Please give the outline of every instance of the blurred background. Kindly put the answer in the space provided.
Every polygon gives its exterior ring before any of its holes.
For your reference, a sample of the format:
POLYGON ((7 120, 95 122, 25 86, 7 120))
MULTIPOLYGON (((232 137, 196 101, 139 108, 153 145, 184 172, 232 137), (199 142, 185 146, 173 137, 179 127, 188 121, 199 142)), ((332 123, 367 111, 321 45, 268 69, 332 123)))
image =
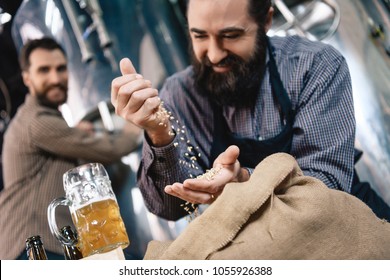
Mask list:
MULTIPOLYGON (((168 76, 184 68, 189 64, 185 14, 186 0, 0 0, 0 143, 9 122, 24 99, 27 90, 23 84, 17 59, 20 47, 28 40, 46 35, 52 36, 62 44, 68 55, 70 77, 68 102, 60 109, 70 126, 83 119, 93 121, 96 127, 103 127, 109 130, 121 129, 124 121, 114 115, 110 100, 110 85, 113 78, 119 75, 118 63, 121 58, 128 57, 132 60, 137 70, 159 88, 168 76)), ((357 126, 356 146, 364 152, 356 167, 362 180, 370 182, 373 188, 386 202, 390 203, 390 10, 390 0, 274 0, 275 13, 273 26, 268 36, 283 36, 294 34, 331 44, 343 54, 347 60, 352 78, 357 126)), ((135 185, 135 178, 140 160, 140 147, 117 163, 107 166, 126 226, 132 243, 125 251, 126 259, 142 259, 148 242, 152 240, 166 240, 175 238, 188 223, 185 219, 170 223, 146 211, 140 192, 135 185)))

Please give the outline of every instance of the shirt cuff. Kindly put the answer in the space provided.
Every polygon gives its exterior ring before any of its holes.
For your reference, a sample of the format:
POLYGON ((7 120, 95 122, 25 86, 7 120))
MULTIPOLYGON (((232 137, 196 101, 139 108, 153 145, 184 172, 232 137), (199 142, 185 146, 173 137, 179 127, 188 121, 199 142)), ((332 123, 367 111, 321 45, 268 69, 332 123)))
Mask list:
POLYGON ((248 171, 249 176, 250 178, 253 173, 254 172, 254 168, 244 167, 242 167, 248 171))
POLYGON ((144 139, 143 148, 143 159, 145 168, 149 169, 149 168, 153 163, 153 169, 158 170, 168 170, 176 166, 178 158, 180 157, 179 148, 173 143, 176 143, 176 135, 171 143, 165 146, 161 147, 156 147, 151 145, 146 135, 145 135, 144 139))

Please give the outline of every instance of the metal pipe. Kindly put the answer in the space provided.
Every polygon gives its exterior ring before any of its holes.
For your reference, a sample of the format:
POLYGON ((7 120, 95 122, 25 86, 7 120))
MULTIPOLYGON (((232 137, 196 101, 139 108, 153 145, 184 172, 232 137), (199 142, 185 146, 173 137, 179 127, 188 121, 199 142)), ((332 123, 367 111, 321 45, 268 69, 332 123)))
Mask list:
POLYGON ((90 16, 99 38, 101 48, 105 49, 106 48, 110 47, 112 45, 112 41, 109 35, 103 19, 102 18, 102 13, 103 15, 99 2, 96 0, 85 0, 85 9, 90 16))
POLYGON ((284 2, 285 1, 279 0, 274 0, 274 3, 282 15, 291 26, 297 31, 298 35, 302 36, 314 41, 317 41, 317 38, 308 32, 305 32, 304 30, 297 19, 284 2))
POLYGON ((102 101, 98 103, 98 109, 104 126, 106 130, 107 130, 110 132, 114 132, 114 128, 115 129, 113 120, 107 104, 105 101, 102 101))
POLYGON ((93 58, 93 52, 91 51, 89 46, 84 41, 82 33, 83 33, 81 28, 77 19, 76 13, 71 1, 67 0, 62 0, 62 3, 64 7, 65 11, 70 23, 80 49, 81 54, 83 63, 84 62, 90 62, 93 58))

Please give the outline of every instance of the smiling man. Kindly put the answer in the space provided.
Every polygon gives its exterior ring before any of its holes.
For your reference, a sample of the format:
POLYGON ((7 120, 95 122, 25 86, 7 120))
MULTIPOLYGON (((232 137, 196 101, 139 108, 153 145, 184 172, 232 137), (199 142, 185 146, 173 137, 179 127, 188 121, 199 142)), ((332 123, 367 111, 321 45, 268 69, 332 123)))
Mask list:
POLYGON ((143 151, 143 158, 138 175, 138 183, 149 211, 168 219, 177 219, 189 214, 183 206, 184 202, 211 204, 223 190, 227 183, 247 181, 256 165, 269 155, 279 152, 284 152, 293 155, 305 175, 315 177, 325 183, 329 188, 351 192, 354 168, 354 154, 355 122, 350 75, 345 59, 331 46, 296 36, 267 38, 266 34, 271 26, 273 11, 270 0, 189 0, 187 9, 188 29, 191 40, 192 65, 183 71, 168 78, 159 94, 149 82, 136 72, 129 59, 123 59, 120 64, 122 76, 113 80, 111 95, 117 114, 146 130, 143 151), (215 166, 220 172, 211 180, 195 178, 215 166), (161 101, 170 116, 161 119, 161 101))
POLYGON ((255 101, 262 80, 258 78, 263 76, 265 67, 266 41, 265 31, 268 30, 272 15, 272 8, 267 12, 259 23, 248 17, 243 17, 247 8, 241 1, 217 1, 211 4, 207 1, 199 1, 199 3, 190 2, 188 21, 192 24, 189 30, 192 43, 192 59, 196 80, 196 84, 199 88, 199 92, 211 97, 219 104, 234 105, 249 105, 255 101), (222 11, 216 15, 215 10, 222 11))
MULTIPOLYGON (((28 86, 29 92, 24 103, 18 109, 17 113, 10 123, 5 134, 2 153, 4 182, 4 188, 0 193, 0 210, 2 214, 0 218, 0 259, 26 259, 25 240, 29 237, 35 235, 41 235, 49 259, 63 259, 63 249, 60 243, 50 232, 47 217, 47 208, 52 200, 65 195, 61 176, 70 169, 83 162, 92 162, 111 163, 119 160, 123 156, 128 154, 136 148, 139 131, 134 125, 126 126, 123 132, 113 134, 105 133, 98 135, 94 133, 92 124, 88 122, 82 122, 76 127, 69 127, 59 110, 59 106, 67 102, 68 78, 67 61, 64 50, 56 41, 50 38, 43 38, 29 41, 22 49, 20 56, 20 61, 24 83, 28 86)), ((59 225, 63 226, 73 224, 69 212, 64 207, 57 209, 57 220, 59 225)))
POLYGON ((68 76, 67 63, 64 51, 60 48, 56 48, 52 50, 43 48, 32 49, 30 54, 27 54, 21 58, 21 62, 22 74, 25 85, 29 88, 29 93, 33 96, 37 98, 42 105, 56 109, 67 101, 67 92, 68 76))

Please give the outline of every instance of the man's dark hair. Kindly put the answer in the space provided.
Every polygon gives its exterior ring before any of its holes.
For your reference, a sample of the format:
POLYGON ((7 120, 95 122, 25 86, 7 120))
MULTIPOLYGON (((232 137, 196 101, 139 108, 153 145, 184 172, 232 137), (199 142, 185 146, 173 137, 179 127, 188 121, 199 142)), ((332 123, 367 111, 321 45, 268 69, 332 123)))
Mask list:
POLYGON ((23 71, 27 70, 30 66, 30 56, 33 51, 39 48, 41 49, 50 50, 54 50, 59 49, 66 57, 66 54, 64 50, 60 44, 52 38, 48 37, 44 37, 39 39, 30 40, 22 47, 19 59, 20 66, 23 71))
POLYGON ((271 6, 272 5, 271 0, 246 0, 249 1, 248 6, 248 10, 249 16, 253 18, 258 25, 260 27, 264 27, 266 19, 267 19, 267 13, 271 6))
MULTIPOLYGON (((254 19, 254 20, 258 25, 260 27, 264 27, 268 10, 269 10, 272 4, 272 0, 247 0, 248 2, 248 13, 250 17, 254 19)), ((187 13, 188 11, 189 0, 187 0, 186 2, 187 8, 187 13)))

